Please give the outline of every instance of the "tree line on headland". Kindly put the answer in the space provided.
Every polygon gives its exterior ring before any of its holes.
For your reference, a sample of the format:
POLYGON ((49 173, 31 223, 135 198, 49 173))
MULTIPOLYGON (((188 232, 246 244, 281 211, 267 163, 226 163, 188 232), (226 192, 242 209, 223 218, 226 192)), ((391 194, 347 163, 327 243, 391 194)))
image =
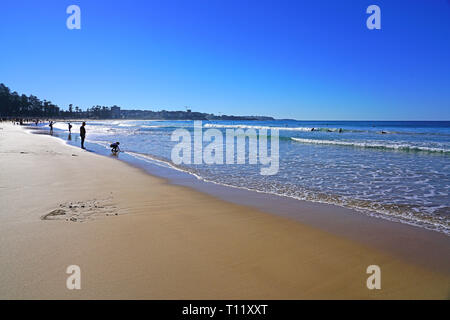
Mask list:
POLYGON ((2 83, 0 85, 0 118, 21 118, 84 119, 150 119, 173 120, 273 120, 273 117, 257 116, 247 116, 217 115, 192 111, 188 109, 185 111, 168 111, 164 110, 160 111, 140 110, 124 110, 117 106, 110 107, 97 105, 83 110, 77 106, 69 105, 67 110, 63 110, 58 106, 47 100, 41 100, 32 94, 28 96, 24 94, 20 95, 15 91, 12 92, 7 86, 2 83))

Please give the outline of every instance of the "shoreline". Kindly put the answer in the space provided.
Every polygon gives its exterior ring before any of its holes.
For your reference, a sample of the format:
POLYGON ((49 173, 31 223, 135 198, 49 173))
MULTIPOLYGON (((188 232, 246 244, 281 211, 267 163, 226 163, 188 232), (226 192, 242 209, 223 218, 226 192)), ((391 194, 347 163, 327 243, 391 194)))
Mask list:
MULTIPOLYGON (((4 149, 0 155, 6 170, 1 174, 2 182, 1 248, 0 298, 79 298, 228 299, 375 298, 449 298, 449 258, 426 252, 425 259, 434 263, 421 265, 401 255, 393 255, 373 245, 381 240, 395 246, 418 250, 415 256, 420 256, 420 250, 440 242, 439 252, 449 248, 449 241, 438 237, 417 249, 413 231, 402 233, 403 244, 378 233, 386 226, 370 227, 374 222, 346 219, 338 223, 329 220, 331 209, 302 203, 293 209, 302 211, 300 217, 293 219, 287 205, 280 209, 279 215, 267 214, 263 203, 257 208, 225 201, 217 197, 146 174, 129 164, 76 148, 42 135, 23 134, 24 129, 1 124, 0 139, 4 149), (113 216, 90 214, 83 223, 39 219, 64 203, 80 201, 88 205, 93 198, 104 203, 113 216), (64 286, 66 274, 64 268, 70 256, 79 261, 89 283, 79 292, 68 291, 64 286), (369 291, 365 285, 365 267, 379 260, 384 280, 382 290, 369 291), (373 243, 356 240, 370 228, 373 243), (356 230, 354 235, 344 235, 351 229, 356 230), (335 231, 347 225, 340 234, 335 231), (363 230, 354 229, 358 224, 363 230)), ((418 232, 423 241, 432 238, 428 233, 418 232)), ((400 229, 392 223, 391 234, 400 229)))
MULTIPOLYGON (((237 189, 242 192, 248 195, 253 193, 264 194, 262 198, 267 197, 283 202, 285 199, 294 203, 297 201, 327 206, 330 205, 340 211, 353 213, 390 221, 441 233, 450 236, 447 225, 443 224, 439 221, 418 219, 407 215, 400 215, 387 211, 379 211, 364 207, 347 205, 339 202, 316 199, 304 199, 291 195, 281 194, 273 192, 251 189, 245 187, 216 182, 182 167, 175 166, 165 159, 156 157, 150 154, 143 154, 132 152, 123 152, 118 156, 119 160, 126 162, 143 169, 150 174, 169 179, 172 183, 176 184, 185 185, 190 187, 194 186, 196 190, 214 195, 224 200, 234 202, 234 198, 226 196, 229 192, 223 191, 229 188, 237 189), (211 193, 210 189, 214 190, 218 189, 223 190, 211 193), (183 177, 183 174, 195 178, 193 179, 183 177), (167 165, 170 169, 166 170, 167 165), (162 169, 154 169, 154 167, 162 169)), ((110 156, 109 149, 102 146, 97 142, 86 142, 91 145, 91 151, 104 156, 110 156)), ((69 145, 73 145, 77 146, 77 143, 71 142, 63 135, 67 135, 67 131, 62 129, 56 129, 52 135, 59 138, 69 145)), ((49 134, 49 131, 41 126, 36 128, 33 127, 29 129, 37 129, 43 134, 49 134)), ((254 205, 245 201, 244 205, 254 205)), ((77 134, 75 134, 75 140, 77 140, 77 134)))
MULTIPOLYGON (((158 177, 171 184, 188 188, 195 191, 210 195, 218 199, 252 208, 270 214, 287 218, 315 228, 377 249, 388 254, 399 257, 404 260, 439 272, 446 272, 450 270, 450 257, 447 253, 450 249, 450 236, 442 231, 427 228, 423 226, 408 223, 404 221, 392 219, 377 214, 373 215, 333 203, 325 203, 298 199, 290 197, 221 184, 204 180, 188 172, 175 168, 169 168, 157 164, 153 161, 138 158, 125 152, 118 157, 112 157, 132 167, 137 168, 154 177, 158 177), (387 232, 388 237, 380 237, 379 235, 387 232), (399 246, 396 244, 406 242, 406 245, 399 246), (409 239, 415 239, 413 244, 409 239)), ((78 148, 74 143, 69 143, 62 135, 63 131, 55 129, 53 136, 43 127, 33 128, 32 133, 48 135, 57 138, 65 145, 78 148)), ((98 149, 88 151, 104 157, 110 158, 109 149, 98 148, 98 149)), ((87 141, 87 145, 98 145, 87 141)))

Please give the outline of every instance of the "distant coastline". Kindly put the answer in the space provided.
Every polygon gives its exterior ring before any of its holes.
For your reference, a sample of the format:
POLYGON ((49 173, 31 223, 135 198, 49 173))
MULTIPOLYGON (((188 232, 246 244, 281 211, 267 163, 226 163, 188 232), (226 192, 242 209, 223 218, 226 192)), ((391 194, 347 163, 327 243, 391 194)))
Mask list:
POLYGON ((46 100, 41 100, 35 96, 20 95, 0 82, 0 119, 4 120, 21 118, 30 119, 86 119, 101 120, 116 119, 139 120, 243 120, 247 121, 256 120, 275 120, 271 117, 254 115, 248 116, 222 115, 215 115, 211 113, 196 112, 186 107, 186 111, 172 111, 162 110, 158 111, 146 110, 125 110, 118 106, 93 106, 84 110, 80 107, 69 104, 67 110, 64 110, 50 101, 46 100))

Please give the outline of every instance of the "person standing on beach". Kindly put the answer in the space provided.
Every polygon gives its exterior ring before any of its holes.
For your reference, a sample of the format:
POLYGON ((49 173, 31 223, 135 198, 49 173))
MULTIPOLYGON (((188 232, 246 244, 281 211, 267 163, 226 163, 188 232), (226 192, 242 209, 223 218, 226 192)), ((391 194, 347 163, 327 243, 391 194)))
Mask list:
POLYGON ((80 128, 81 145, 81 148, 84 149, 85 149, 84 144, 86 134, 86 130, 85 127, 86 123, 84 122, 83 122, 81 127, 80 128))
POLYGON ((71 133, 72 126, 70 122, 69 121, 68 126, 69 133, 71 133))
POLYGON ((53 134, 53 121, 50 121, 49 124, 51 134, 52 132, 53 134))

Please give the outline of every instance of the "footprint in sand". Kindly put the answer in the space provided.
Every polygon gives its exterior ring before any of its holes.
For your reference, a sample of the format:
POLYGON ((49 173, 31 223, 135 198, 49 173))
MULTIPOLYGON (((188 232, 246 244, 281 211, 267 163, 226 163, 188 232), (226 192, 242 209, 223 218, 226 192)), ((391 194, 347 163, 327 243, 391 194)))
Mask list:
POLYGON ((81 222, 107 216, 116 216, 120 214, 118 208, 111 203, 111 198, 107 199, 101 200, 96 199, 84 201, 73 202, 69 202, 60 204, 59 208, 53 210, 41 217, 42 220, 62 220, 74 222, 81 222))

